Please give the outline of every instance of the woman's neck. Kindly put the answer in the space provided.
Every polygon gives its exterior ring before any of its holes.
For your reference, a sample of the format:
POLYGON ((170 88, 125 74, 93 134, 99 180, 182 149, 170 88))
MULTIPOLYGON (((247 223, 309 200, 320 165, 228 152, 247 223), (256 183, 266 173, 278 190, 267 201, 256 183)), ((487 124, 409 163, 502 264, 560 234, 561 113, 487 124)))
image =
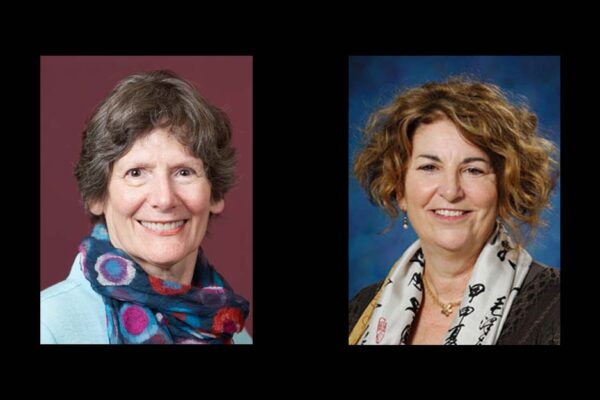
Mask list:
POLYGON ((425 268, 424 273, 428 281, 434 288, 441 302, 453 302, 461 299, 470 279, 479 251, 475 251, 471 254, 460 254, 444 251, 436 251, 423 244, 423 250, 425 262, 425 268))
POLYGON ((171 265, 157 265, 146 262, 145 260, 135 259, 143 270, 150 275, 161 279, 188 285, 191 284, 196 263, 197 255, 197 251, 191 253, 182 260, 175 264, 171 265))

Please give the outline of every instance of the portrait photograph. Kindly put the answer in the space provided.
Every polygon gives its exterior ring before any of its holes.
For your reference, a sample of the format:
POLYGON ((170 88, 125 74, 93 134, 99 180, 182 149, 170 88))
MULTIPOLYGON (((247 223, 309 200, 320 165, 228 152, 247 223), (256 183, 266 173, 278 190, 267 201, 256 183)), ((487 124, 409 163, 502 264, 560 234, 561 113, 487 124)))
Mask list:
POLYGON ((40 344, 253 344, 253 57, 249 55, 221 56, 92 56, 46 55, 40 56, 40 344))
POLYGON ((561 260, 560 213, 561 57, 552 55, 484 56, 357 56, 349 56, 348 147, 348 194, 349 216, 348 255, 349 345, 560 345, 560 276, 561 260))

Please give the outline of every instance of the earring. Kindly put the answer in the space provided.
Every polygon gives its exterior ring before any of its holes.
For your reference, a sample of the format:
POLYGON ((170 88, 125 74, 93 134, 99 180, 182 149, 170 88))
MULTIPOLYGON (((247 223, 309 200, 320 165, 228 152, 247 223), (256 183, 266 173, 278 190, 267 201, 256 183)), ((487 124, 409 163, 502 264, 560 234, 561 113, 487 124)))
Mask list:
POLYGON ((402 225, 405 230, 408 229, 408 219, 406 211, 404 211, 403 224, 404 225, 402 225))

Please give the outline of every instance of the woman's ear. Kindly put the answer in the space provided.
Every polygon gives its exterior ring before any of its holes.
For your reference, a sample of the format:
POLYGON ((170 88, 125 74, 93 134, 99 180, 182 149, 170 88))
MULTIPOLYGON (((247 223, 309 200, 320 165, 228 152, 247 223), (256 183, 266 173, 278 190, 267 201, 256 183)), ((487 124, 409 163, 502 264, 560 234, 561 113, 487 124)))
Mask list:
POLYGON ((91 201, 88 203, 90 212, 95 215, 100 216, 105 213, 104 212, 104 202, 102 201, 94 200, 96 201, 91 201))
POLYGON ((222 199, 215 202, 211 202, 210 211, 213 214, 217 214, 221 213, 224 209, 224 199, 222 199))
POLYGON ((401 210, 406 211, 407 207, 407 203, 405 198, 406 197, 398 193, 396 197, 397 203, 401 210))

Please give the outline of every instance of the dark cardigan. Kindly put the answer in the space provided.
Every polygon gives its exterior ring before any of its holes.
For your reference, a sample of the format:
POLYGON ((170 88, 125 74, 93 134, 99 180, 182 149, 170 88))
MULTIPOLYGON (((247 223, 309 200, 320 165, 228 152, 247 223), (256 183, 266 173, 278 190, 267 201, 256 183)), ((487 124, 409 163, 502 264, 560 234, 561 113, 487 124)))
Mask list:
MULTIPOLYGON (((544 345, 560 345, 560 274, 558 270, 533 262, 529 271, 510 309, 509 313, 496 344, 501 345, 527 344, 544 345)), ((349 331, 350 333, 365 309, 377 292, 383 281, 377 283, 362 289, 349 303, 349 331)))

